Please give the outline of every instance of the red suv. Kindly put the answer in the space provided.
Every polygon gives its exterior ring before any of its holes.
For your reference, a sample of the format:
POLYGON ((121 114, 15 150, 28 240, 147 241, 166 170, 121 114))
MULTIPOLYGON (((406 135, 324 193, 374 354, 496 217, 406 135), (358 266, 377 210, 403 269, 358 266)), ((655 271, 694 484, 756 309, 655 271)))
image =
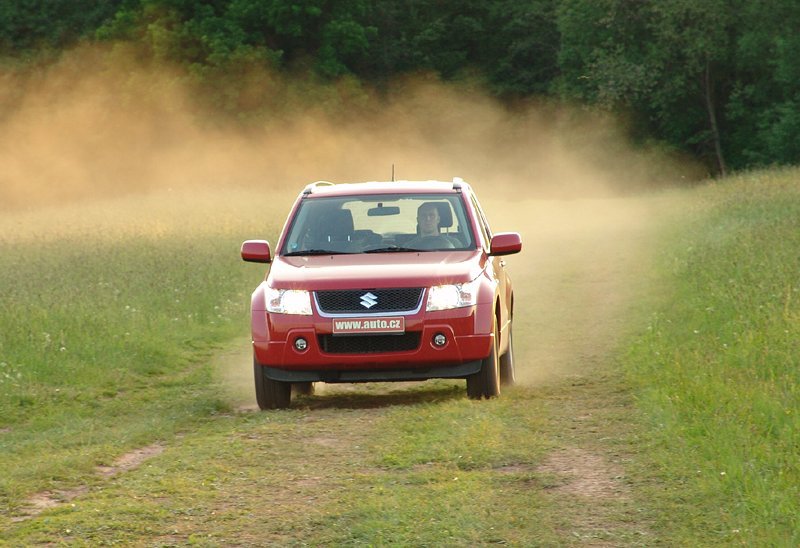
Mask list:
POLYGON ((260 409, 288 408, 293 393, 311 393, 314 381, 326 383, 424 380, 434 378, 465 378, 469 398, 498 397, 501 385, 514 383, 514 362, 512 344, 513 290, 502 256, 521 251, 521 236, 516 233, 492 233, 472 188, 459 178, 449 183, 435 181, 335 184, 320 182, 307 186, 297 198, 279 238, 274 257, 266 240, 248 240, 242 244, 241 255, 244 261, 272 263, 268 274, 252 295, 252 335, 256 397, 260 409))

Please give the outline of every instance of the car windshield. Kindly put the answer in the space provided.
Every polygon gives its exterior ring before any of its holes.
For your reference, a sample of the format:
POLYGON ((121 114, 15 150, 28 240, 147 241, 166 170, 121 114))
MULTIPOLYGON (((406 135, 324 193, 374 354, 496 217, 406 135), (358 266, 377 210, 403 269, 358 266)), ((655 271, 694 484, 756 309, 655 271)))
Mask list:
POLYGON ((350 253, 385 253, 417 251, 467 250, 475 248, 475 239, 466 214, 461 194, 411 194, 365 195, 334 197, 308 197, 303 199, 290 227, 281 254, 286 255, 304 255, 350 253))

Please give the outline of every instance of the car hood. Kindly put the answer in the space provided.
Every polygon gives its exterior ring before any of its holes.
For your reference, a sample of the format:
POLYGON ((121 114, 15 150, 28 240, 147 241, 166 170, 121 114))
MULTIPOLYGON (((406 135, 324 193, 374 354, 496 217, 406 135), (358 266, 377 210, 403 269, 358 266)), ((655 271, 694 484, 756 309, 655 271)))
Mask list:
POLYGON ((486 257, 481 250, 439 252, 350 254, 317 256, 275 257, 269 275, 269 282, 272 287, 284 289, 310 289, 315 290, 402 287, 424 287, 445 284, 467 282, 477 277, 485 267, 486 257))

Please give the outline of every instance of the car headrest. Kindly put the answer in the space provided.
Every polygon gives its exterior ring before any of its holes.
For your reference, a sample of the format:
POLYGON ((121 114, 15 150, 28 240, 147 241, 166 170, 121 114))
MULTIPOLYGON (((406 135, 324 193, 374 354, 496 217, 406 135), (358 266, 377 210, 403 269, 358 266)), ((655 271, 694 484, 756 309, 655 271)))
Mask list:
POLYGON ((336 210, 328 213, 325 217, 325 221, 323 227, 323 232, 329 236, 332 240, 345 240, 352 236, 354 229, 352 214, 349 210, 336 210))

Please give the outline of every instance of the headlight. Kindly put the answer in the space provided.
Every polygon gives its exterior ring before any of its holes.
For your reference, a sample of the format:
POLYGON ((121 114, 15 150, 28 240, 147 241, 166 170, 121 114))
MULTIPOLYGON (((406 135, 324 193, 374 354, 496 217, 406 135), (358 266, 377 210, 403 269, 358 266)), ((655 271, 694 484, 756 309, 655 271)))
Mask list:
POLYGON ((305 290, 298 290, 276 289, 268 287, 266 295, 267 307, 268 312, 277 313, 303 315, 311 315, 311 308, 310 293, 305 290))
POLYGON ((466 283, 450 285, 434 286, 429 289, 427 302, 426 311, 432 311, 471 306, 477 304, 478 292, 480 284, 480 277, 466 283))

